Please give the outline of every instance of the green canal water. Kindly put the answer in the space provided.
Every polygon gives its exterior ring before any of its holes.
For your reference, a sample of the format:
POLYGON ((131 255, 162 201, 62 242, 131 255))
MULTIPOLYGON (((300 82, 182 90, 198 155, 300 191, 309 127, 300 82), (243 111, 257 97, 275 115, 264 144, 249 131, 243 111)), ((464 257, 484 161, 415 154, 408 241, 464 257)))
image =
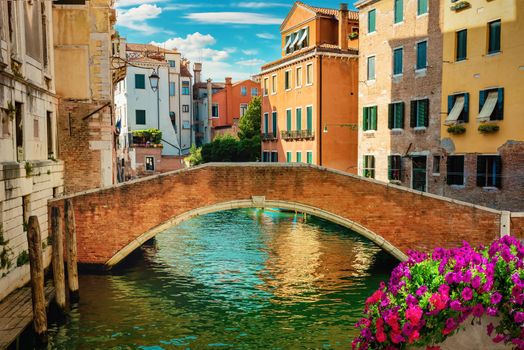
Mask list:
POLYGON ((348 349, 355 334, 354 324, 360 316, 365 298, 385 280, 396 262, 378 248, 352 231, 319 219, 308 217, 305 223, 302 216, 274 211, 251 209, 228 211, 197 217, 158 235, 155 241, 143 247, 121 267, 108 275, 80 275, 80 303, 74 307, 68 320, 50 325, 50 349, 205 349, 209 348, 242 349, 348 349))

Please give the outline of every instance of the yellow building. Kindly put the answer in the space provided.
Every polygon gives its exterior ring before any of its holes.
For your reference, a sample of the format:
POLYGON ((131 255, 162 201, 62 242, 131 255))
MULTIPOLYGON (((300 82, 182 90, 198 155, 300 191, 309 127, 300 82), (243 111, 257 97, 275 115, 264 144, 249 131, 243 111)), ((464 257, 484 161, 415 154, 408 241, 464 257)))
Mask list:
POLYGON ((297 1, 280 27, 281 35, 282 59, 262 66, 261 81, 263 94, 262 113, 262 160, 268 162, 305 162, 356 173, 357 168, 357 134, 358 74, 358 14, 348 10, 347 4, 342 4, 340 9, 317 8, 297 1))
POLYGON ((441 144, 447 154, 445 195, 481 204, 508 210, 524 210, 524 16, 524 1, 518 0, 469 0, 456 2, 444 7, 443 28, 443 66, 441 144))

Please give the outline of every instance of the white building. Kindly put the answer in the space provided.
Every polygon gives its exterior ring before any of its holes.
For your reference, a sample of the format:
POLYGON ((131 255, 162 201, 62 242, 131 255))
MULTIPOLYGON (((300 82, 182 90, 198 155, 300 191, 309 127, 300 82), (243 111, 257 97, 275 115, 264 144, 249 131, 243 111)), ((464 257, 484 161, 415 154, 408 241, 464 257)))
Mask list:
POLYGON ((55 160, 57 154, 56 127, 57 100, 55 96, 55 78, 54 69, 51 1, 34 0, 32 1, 0 1, 0 278, 0 300, 12 291, 30 281, 27 246, 26 225, 30 216, 38 216, 42 238, 45 244, 44 257, 44 266, 49 266, 51 251, 48 243, 48 218, 47 201, 63 193, 63 163, 55 160))
MULTIPOLYGON (((193 121, 192 90, 192 77, 187 67, 189 63, 181 58, 181 54, 174 50, 166 50, 150 44, 134 44, 128 43, 126 47, 128 66, 126 78, 117 85, 115 93, 115 102, 117 125, 121 126, 120 141, 120 149, 125 150, 132 142, 130 135, 132 131, 152 128, 159 129, 162 133, 163 156, 183 156, 188 154, 191 146, 194 142, 194 134, 192 128, 193 121), (159 77, 158 88, 155 92, 151 85, 150 78, 155 71, 159 77)), ((137 160, 131 147, 129 154, 131 165, 136 164, 137 160)))

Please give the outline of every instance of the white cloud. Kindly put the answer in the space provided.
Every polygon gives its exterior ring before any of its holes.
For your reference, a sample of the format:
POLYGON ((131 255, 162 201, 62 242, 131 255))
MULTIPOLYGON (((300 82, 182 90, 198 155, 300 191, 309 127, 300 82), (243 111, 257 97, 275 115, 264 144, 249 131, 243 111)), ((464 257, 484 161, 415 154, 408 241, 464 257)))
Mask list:
POLYGON ((165 2, 170 1, 168 0, 116 0, 115 5, 115 7, 119 8, 147 4, 153 4, 165 2))
POLYGON ((260 52, 256 49, 246 49, 241 51, 246 55, 253 56, 251 55, 256 55, 260 52))
POLYGON ((260 38, 269 40, 271 39, 275 39, 275 36, 273 34, 267 33, 259 33, 255 35, 260 38))
POLYGON ((205 5, 202 4, 171 4, 166 6, 162 9, 167 10, 184 10, 201 7, 205 5))
POLYGON ((148 4, 144 4, 127 10, 121 9, 117 9, 117 24, 124 27, 147 34, 153 34, 161 30, 151 26, 147 23, 147 20, 153 19, 158 17, 162 12, 162 9, 155 5, 148 4))
POLYGON ((258 9, 263 8, 284 7, 291 7, 291 4, 272 2, 240 2, 235 5, 241 8, 249 8, 258 9))
POLYGON ((246 60, 241 60, 236 62, 236 64, 244 66, 261 66, 265 61, 261 59, 250 59, 246 60))
POLYGON ((191 13, 185 16, 185 18, 201 23, 210 24, 238 24, 261 25, 266 25, 281 24, 282 19, 263 14, 248 12, 204 12, 202 13, 191 13))

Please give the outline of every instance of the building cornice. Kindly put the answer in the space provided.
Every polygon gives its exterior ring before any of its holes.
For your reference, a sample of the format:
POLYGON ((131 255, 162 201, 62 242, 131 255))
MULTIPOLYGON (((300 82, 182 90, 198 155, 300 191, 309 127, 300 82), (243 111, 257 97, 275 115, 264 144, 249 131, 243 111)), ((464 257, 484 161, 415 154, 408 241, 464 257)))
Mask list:
POLYGON ((381 0, 360 0, 356 2, 355 1, 354 6, 358 9, 362 8, 364 7, 375 3, 381 0))

